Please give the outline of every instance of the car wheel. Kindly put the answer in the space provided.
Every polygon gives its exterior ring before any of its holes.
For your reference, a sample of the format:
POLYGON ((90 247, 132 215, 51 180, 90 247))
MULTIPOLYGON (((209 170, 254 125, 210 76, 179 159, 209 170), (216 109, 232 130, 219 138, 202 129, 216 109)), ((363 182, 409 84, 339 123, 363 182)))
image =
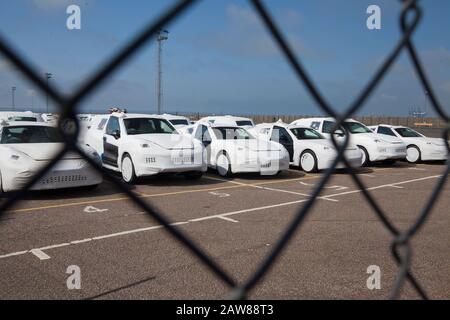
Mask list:
POLYGON ((421 155, 419 148, 416 146, 409 146, 407 149, 407 154, 406 158, 409 163, 416 163, 420 161, 421 155))
POLYGON ((366 166, 370 164, 370 159, 369 155, 367 151, 364 147, 360 146, 358 146, 362 153, 362 161, 361 165, 362 167, 366 166))
POLYGON ((136 178, 134 167, 131 157, 127 154, 123 157, 122 162, 121 170, 122 174, 122 178, 125 182, 130 184, 134 182, 136 178))
POLYGON ((186 179, 191 180, 197 180, 201 178, 203 174, 203 172, 191 172, 189 173, 188 173, 184 175, 186 179))
POLYGON ((316 172, 317 170, 317 159, 315 154, 311 151, 307 150, 302 153, 300 157, 300 165, 303 171, 304 171, 308 173, 316 172))
POLYGON ((227 177, 231 176, 231 166, 230 161, 228 157, 225 153, 222 153, 218 156, 216 164, 218 174, 223 177, 227 177))

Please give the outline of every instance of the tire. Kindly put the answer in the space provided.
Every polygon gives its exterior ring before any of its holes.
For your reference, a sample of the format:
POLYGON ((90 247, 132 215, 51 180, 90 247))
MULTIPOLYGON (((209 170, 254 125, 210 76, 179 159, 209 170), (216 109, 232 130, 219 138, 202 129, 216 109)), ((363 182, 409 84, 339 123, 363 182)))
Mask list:
POLYGON ((369 155, 367 151, 364 147, 360 146, 358 146, 362 153, 362 162, 361 167, 364 167, 369 165, 370 163, 370 159, 369 155))
POLYGON ((129 184, 135 183, 136 179, 134 165, 131 158, 129 154, 125 154, 122 160, 121 169, 122 177, 123 181, 129 184))
POLYGON ((198 180, 202 177, 203 173, 204 172, 193 172, 185 174, 184 173, 184 177, 188 180, 198 180))
POLYGON ((410 163, 417 163, 421 161, 421 154, 420 150, 417 146, 413 145, 407 147, 407 153, 406 160, 410 163))
POLYGON ((300 156, 300 158, 299 163, 302 170, 307 173, 312 173, 317 172, 317 166, 318 166, 317 162, 317 158, 313 151, 309 150, 305 150, 300 156))
POLYGON ((231 164, 229 158, 226 153, 223 152, 218 155, 216 162, 216 168, 219 175, 223 177, 229 177, 232 175, 231 164))

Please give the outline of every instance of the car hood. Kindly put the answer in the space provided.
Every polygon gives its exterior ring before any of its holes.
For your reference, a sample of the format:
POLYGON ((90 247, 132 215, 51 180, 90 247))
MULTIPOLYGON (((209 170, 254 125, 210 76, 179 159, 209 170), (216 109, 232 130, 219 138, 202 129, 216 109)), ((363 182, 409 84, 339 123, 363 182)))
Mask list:
POLYGON ((147 134, 135 136, 132 138, 144 142, 149 142, 158 146, 165 149, 170 150, 193 149, 194 147, 193 139, 191 137, 180 134, 147 134))
MULTIPOLYGON (((62 150, 63 146, 63 143, 39 143, 37 144, 12 144, 6 145, 10 150, 14 152, 14 151, 25 154, 29 157, 36 161, 47 161, 52 159, 58 152, 62 150)), ((73 152, 69 152, 64 155, 63 159, 79 159, 83 157, 73 152)))

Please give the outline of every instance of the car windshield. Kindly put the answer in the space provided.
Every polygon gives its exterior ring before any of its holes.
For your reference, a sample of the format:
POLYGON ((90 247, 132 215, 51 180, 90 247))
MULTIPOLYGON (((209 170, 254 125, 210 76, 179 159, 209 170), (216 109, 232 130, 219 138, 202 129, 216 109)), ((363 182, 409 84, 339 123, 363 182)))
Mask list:
POLYGON ((247 120, 243 120, 241 121, 236 121, 237 126, 253 126, 253 123, 251 121, 247 120))
POLYGON ((409 128, 396 128, 395 131, 401 136, 406 138, 413 137, 422 137, 422 135, 421 135, 415 131, 409 128))
POLYGON ((35 117, 18 116, 12 116, 14 117, 9 117, 8 120, 10 121, 27 122, 37 122, 37 118, 35 117))
POLYGON ((231 140, 235 139, 239 140, 246 139, 255 139, 246 130, 242 128, 228 127, 217 127, 212 129, 217 139, 222 140, 231 140))
POLYGON ((14 126, 12 127, 5 127, 2 129, 1 140, 0 144, 14 144, 37 143, 59 143, 63 141, 59 133, 58 129, 54 127, 40 126, 14 126))
POLYGON ((374 133, 369 128, 362 124, 357 122, 344 122, 343 126, 351 133, 353 134, 366 133, 374 133))
POLYGON ((312 129, 306 128, 293 128, 289 130, 295 135, 298 140, 306 140, 321 139, 325 139, 321 134, 316 131, 312 129))
POLYGON ((124 119, 125 127, 128 135, 153 134, 177 134, 177 132, 172 126, 169 122, 163 119, 149 118, 133 118, 131 119, 124 119))
POLYGON ((170 123, 173 125, 189 125, 189 124, 188 120, 182 119, 173 119, 175 120, 170 120, 170 123))

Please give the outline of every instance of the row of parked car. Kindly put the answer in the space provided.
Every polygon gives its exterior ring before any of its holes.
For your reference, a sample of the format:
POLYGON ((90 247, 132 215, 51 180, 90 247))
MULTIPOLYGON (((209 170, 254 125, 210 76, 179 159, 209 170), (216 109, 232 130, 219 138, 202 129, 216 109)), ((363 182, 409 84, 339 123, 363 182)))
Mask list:
MULTIPOLYGON (((80 124, 79 146, 86 155, 107 169, 120 173, 125 182, 132 183, 139 177, 150 176, 166 172, 181 174, 190 179, 199 179, 208 168, 214 168, 219 175, 224 177, 243 172, 258 172, 263 175, 275 175, 291 166, 295 166, 308 173, 329 168, 335 159, 337 152, 331 140, 336 121, 331 118, 304 118, 287 124, 280 121, 255 125, 252 119, 232 116, 218 116, 206 117, 194 122, 185 117, 173 115, 130 114, 116 109, 109 113, 97 115, 81 114, 77 116, 80 124)), ((54 155, 64 146, 56 126, 57 115, 26 112, 0 112, 0 185, 3 192, 21 189, 38 170, 51 160, 54 155)), ((338 144, 348 134, 350 139, 344 154, 351 167, 365 166, 373 162, 392 162, 404 159, 413 163, 431 160, 447 160, 447 151, 444 139, 428 138, 409 128, 399 126, 379 125, 370 128, 359 122, 350 119, 345 121, 342 128, 334 131, 338 144)), ((48 189, 96 186, 102 182, 102 176, 94 170, 82 156, 70 152, 42 179, 32 189, 48 189)), ((344 167, 344 163, 338 163, 338 168, 344 167)))

